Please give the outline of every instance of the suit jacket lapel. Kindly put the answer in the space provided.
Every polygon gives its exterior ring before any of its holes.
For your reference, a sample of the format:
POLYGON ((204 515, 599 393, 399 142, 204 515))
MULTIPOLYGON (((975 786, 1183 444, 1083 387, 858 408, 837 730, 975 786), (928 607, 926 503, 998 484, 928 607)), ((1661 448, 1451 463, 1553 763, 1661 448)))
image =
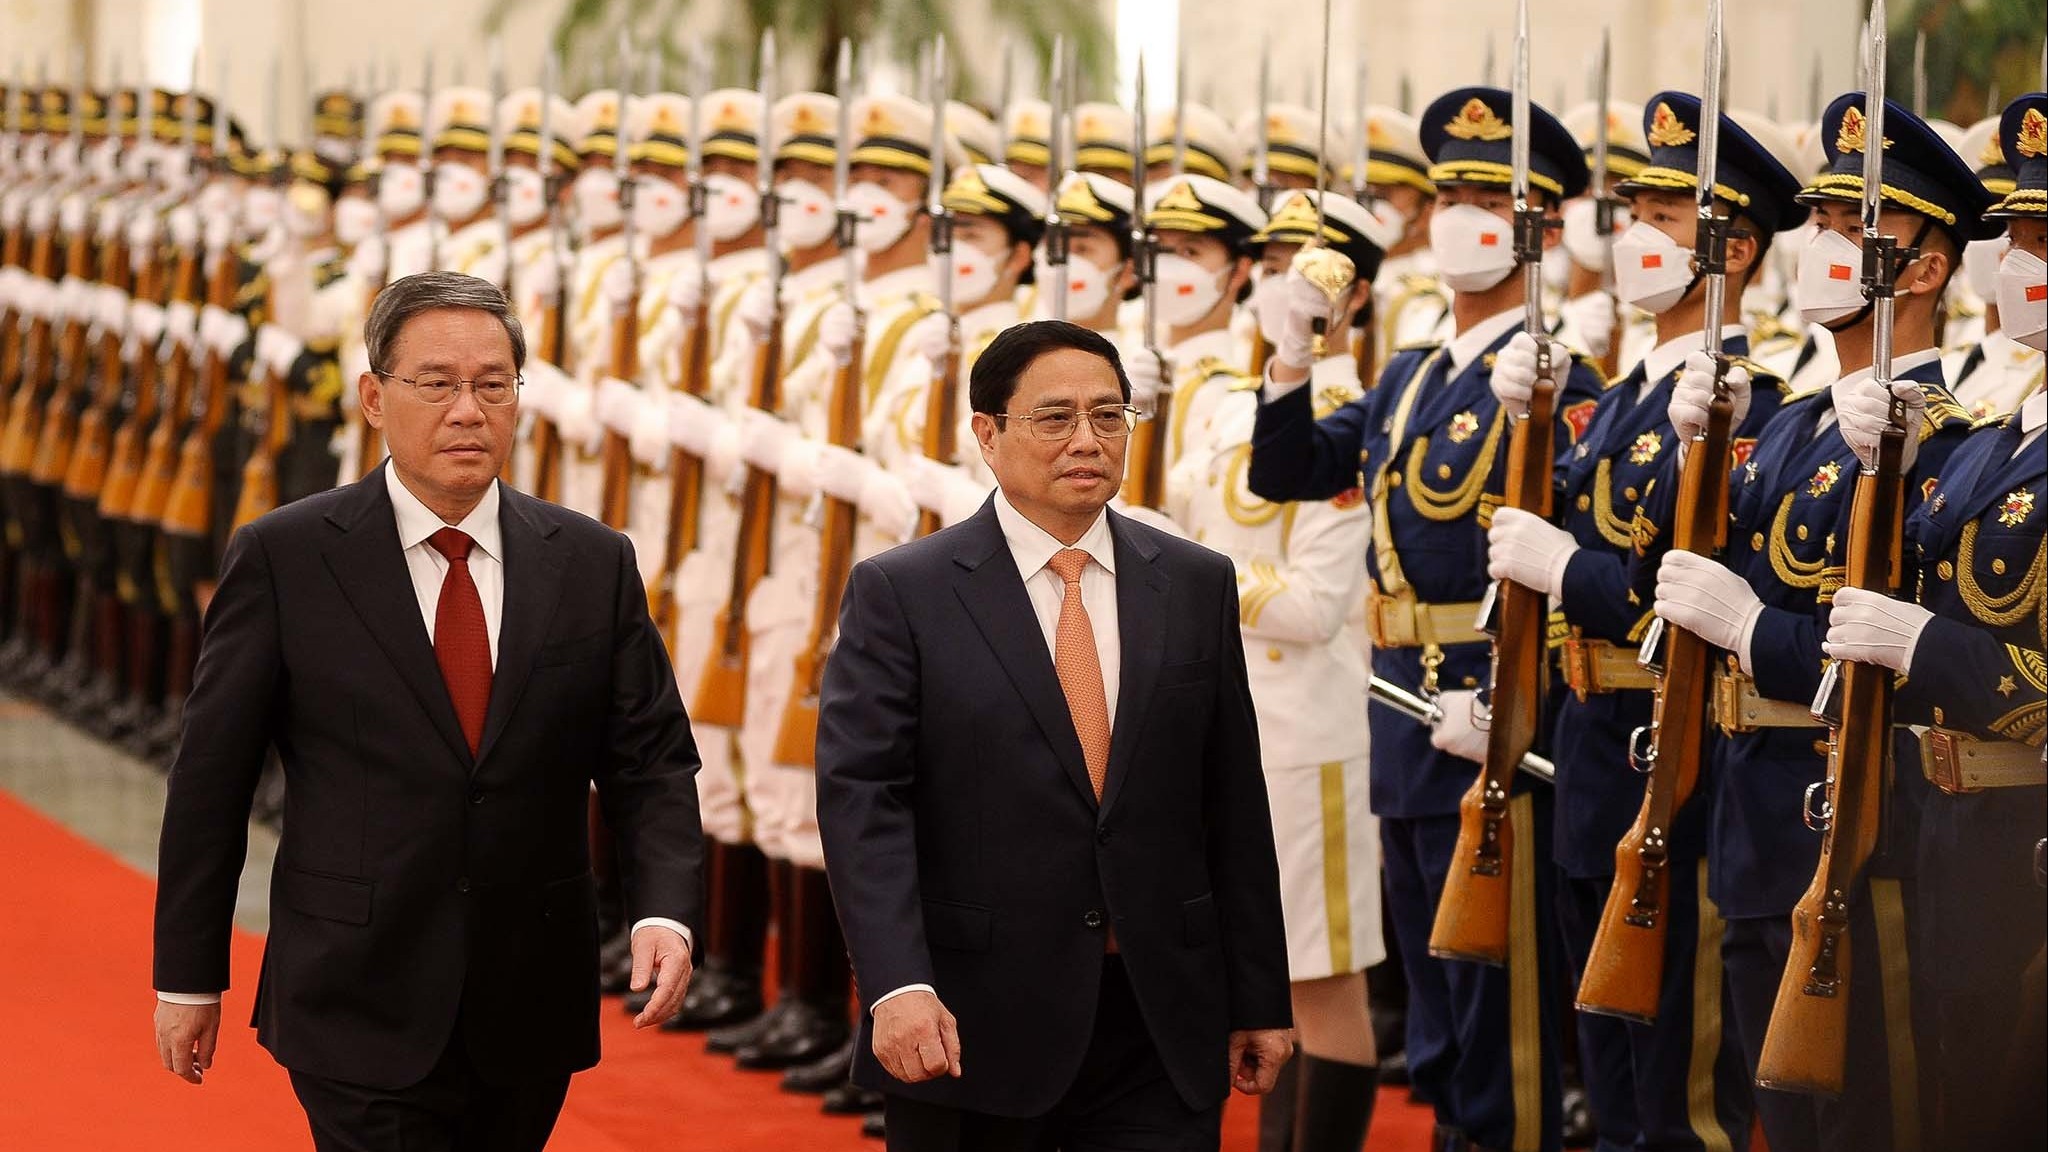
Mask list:
POLYGON ((504 585, 499 647, 483 734, 476 759, 478 766, 488 757, 523 694, 563 587, 564 560, 553 538, 559 527, 538 503, 501 484, 500 521, 503 547, 504 585))
POLYGON ((1071 782, 1092 805, 1094 794, 1068 706, 1036 615, 1004 539, 991 498, 969 522, 954 560, 964 570, 955 591, 1025 702, 1071 782))
POLYGON ((1156 686, 1165 631, 1169 580, 1157 565, 1158 549, 1151 542, 1138 539, 1128 523, 1111 511, 1109 517, 1117 566, 1116 578, 1119 642, 1121 657, 1119 697, 1112 727, 1112 743, 1102 803, 1104 813, 1112 806, 1130 766, 1156 686))
POLYGON ((418 608, 418 599, 404 560, 384 472, 387 464, 353 486, 348 498, 326 517, 343 533, 322 555, 349 604, 418 700, 450 748, 466 764, 471 758, 418 608))

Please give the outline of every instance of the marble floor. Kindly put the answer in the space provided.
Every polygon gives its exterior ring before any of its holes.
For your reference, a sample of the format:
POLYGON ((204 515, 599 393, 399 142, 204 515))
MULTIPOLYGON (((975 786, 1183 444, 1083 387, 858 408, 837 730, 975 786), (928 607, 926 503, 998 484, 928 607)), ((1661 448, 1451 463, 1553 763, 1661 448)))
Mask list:
MULTIPOLYGON (((163 773, 49 715, 38 705, 0 692, 0 788, 145 874, 153 877, 166 787, 163 773)), ((250 823, 248 860, 243 870, 236 917, 238 925, 253 932, 267 932, 270 870, 277 837, 269 827, 250 823)))

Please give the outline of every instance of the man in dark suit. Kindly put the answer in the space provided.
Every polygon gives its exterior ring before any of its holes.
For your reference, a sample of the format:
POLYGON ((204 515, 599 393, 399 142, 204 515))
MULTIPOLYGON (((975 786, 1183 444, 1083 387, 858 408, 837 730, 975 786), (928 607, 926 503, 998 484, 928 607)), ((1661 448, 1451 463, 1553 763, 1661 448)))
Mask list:
POLYGON ((642 1027, 674 1013, 690 976, 689 924, 698 917, 700 838, 692 736, 626 538, 584 518, 498 483, 513 438, 524 340, 499 289, 469 276, 432 272, 399 280, 380 294, 365 327, 371 368, 358 383, 365 418, 384 433, 391 459, 362 482, 290 504, 236 533, 212 604, 163 820, 155 941, 158 1047, 165 1066, 196 1085, 211 1065, 229 973, 229 935, 251 798, 268 747, 283 756, 285 818, 272 881, 272 925, 253 1010, 260 1040, 289 1071, 320 1150, 536 1149, 545 1145, 572 1074, 598 1060, 598 941, 585 812, 593 781, 618 844, 631 916, 635 986, 655 985, 642 1027))
POLYGON ((866 1010, 854 1080, 885 1094, 889 1148, 924 1150, 1216 1148, 1226 1092, 1264 1093, 1293 1048, 1275 849, 1240 638, 1234 569, 1228 559, 1105 509, 1118 490, 1134 411, 1116 348, 1096 332, 1046 320, 1006 330, 978 357, 970 382, 973 431, 1000 488, 971 519, 856 566, 823 687, 817 754, 819 819, 832 886, 866 1010))

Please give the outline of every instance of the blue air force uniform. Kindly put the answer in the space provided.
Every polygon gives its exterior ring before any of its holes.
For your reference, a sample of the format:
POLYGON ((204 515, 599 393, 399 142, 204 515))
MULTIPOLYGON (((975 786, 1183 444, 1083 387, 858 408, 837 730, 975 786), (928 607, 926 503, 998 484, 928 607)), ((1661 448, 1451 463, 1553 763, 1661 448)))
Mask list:
MULTIPOLYGON (((1318 421, 1306 386, 1274 397, 1269 381, 1255 424, 1248 485, 1265 500, 1327 500, 1363 486, 1373 502, 1374 542, 1369 554, 1374 674, 1413 691, 1480 689, 1488 679, 1489 647, 1473 625, 1486 582, 1487 527, 1506 479, 1508 420, 1488 386, 1493 356, 1521 326, 1519 308, 1469 328, 1448 344, 1405 348, 1390 358, 1375 389, 1318 421)), ((1409 982, 1407 1053, 1414 1086, 1436 1108, 1440 1147, 1480 1147, 1545 1152, 1558 1148, 1561 1127, 1550 896, 1548 788, 1519 783, 1512 807, 1517 874, 1535 878, 1533 898, 1516 903, 1508 968, 1433 958, 1426 948, 1458 831, 1458 804, 1480 766, 1434 749, 1425 726, 1376 709, 1368 716, 1374 753, 1370 803, 1381 824, 1389 912, 1409 982)), ((1439 98, 1421 117, 1433 182, 1503 185, 1509 181, 1510 95, 1498 89, 1463 89, 1439 98)), ((1561 200, 1583 190, 1587 173, 1577 144, 1547 111, 1532 107, 1532 185, 1561 200)), ((1557 445, 1574 445, 1603 387, 1597 370, 1575 360, 1557 398, 1557 445)))

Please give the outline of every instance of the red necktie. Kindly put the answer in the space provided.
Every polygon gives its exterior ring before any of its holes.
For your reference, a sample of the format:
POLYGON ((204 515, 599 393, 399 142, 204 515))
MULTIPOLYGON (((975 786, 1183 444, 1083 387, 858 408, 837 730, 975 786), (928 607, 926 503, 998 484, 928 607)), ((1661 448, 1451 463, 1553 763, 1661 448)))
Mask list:
POLYGON ((486 620, 481 599, 466 561, 474 542, 468 535, 452 527, 437 530, 427 542, 448 561, 435 615, 435 656, 459 722, 473 756, 479 750, 491 688, 493 673, 486 620))

